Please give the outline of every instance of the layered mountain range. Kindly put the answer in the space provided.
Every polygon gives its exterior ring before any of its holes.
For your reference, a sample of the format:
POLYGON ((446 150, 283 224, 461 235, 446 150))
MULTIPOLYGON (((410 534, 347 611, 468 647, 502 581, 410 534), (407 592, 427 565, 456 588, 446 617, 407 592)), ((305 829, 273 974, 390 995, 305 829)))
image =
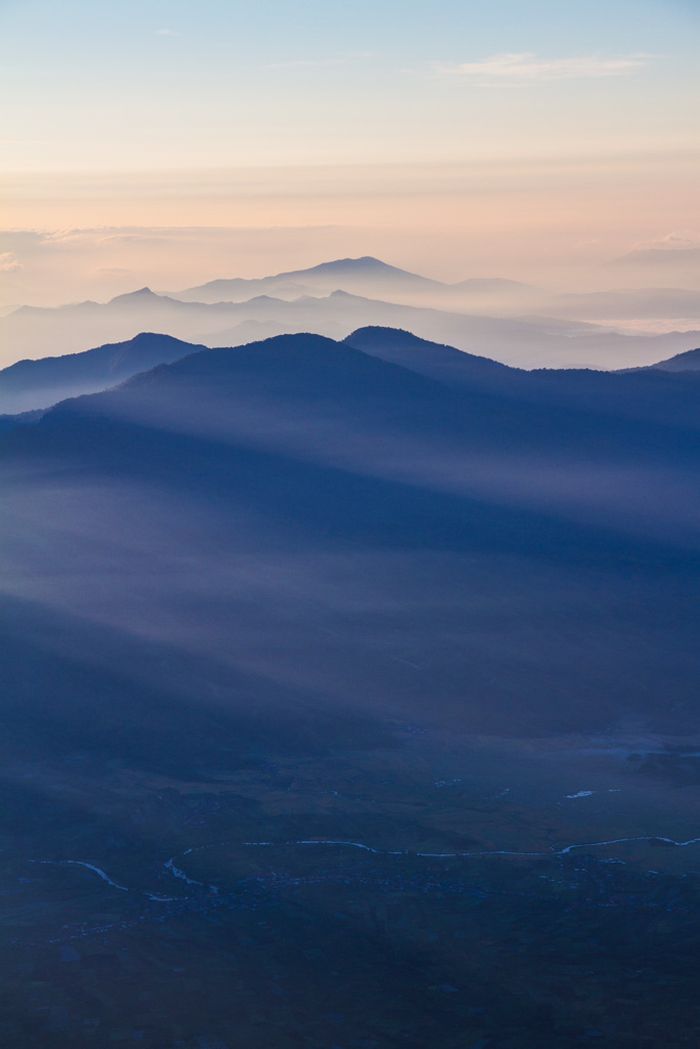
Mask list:
MULTIPOLYGON (((173 362, 209 348, 163 334, 142 332, 132 339, 62 356, 20 361, 0 370, 0 415, 14 415, 45 409, 61 400, 83 394, 100 392, 152 367, 173 362)), ((343 341, 348 345, 448 385, 483 384, 511 388, 515 382, 519 395, 568 386, 572 390, 614 388, 599 372, 570 369, 545 369, 528 371, 508 366, 488 358, 461 351, 453 346, 431 342, 404 330, 369 325, 354 331, 343 341)), ((639 369, 623 369, 620 373, 651 371, 691 372, 700 369, 700 350, 691 350, 639 369)))
POLYGON ((645 365, 697 347, 700 336, 691 324, 700 313, 697 293, 670 289, 564 296, 507 280, 475 280, 449 285, 415 275, 370 258, 343 260, 260 280, 219 280, 174 294, 157 294, 147 287, 103 303, 87 302, 56 308, 22 307, 0 319, 0 363, 10 364, 22 359, 76 353, 99 344, 129 340, 142 331, 156 331, 209 346, 234 345, 280 334, 310 332, 341 340, 357 328, 370 325, 402 328, 428 340, 445 343, 519 367, 591 367, 609 369, 645 365), (691 325, 690 329, 654 334, 631 331, 625 326, 641 318, 664 318, 666 328, 691 325))

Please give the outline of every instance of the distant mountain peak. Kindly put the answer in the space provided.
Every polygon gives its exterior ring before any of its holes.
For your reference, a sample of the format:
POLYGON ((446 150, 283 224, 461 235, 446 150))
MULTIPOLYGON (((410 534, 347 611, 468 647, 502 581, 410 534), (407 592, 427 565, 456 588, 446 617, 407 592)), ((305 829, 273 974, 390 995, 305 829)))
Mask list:
POLYGON ((346 257, 329 260, 307 268, 286 271, 255 279, 246 279, 237 277, 217 279, 178 293, 177 297, 186 301, 212 301, 211 297, 232 294, 239 296, 252 288, 261 293, 269 292, 274 295, 283 287, 287 295, 297 289, 300 294, 313 294, 323 290, 333 290, 333 286, 342 287, 345 291, 364 293, 372 291, 375 286, 379 292, 382 288, 397 290, 432 291, 446 287, 439 282, 394 266, 374 256, 365 255, 357 257, 346 257))
POLYGON ((313 272, 325 270, 341 268, 346 269, 370 267, 392 268, 381 260, 371 256, 361 256, 359 257, 347 257, 329 260, 318 264, 308 268, 305 272, 313 272))
POLYGON ((112 346, 125 346, 140 347, 145 345, 164 344, 187 346, 194 345, 186 340, 180 339, 167 333, 158 332, 142 331, 130 339, 121 341, 116 343, 104 344, 112 346))
POLYGON ((119 295, 110 300, 109 305, 121 303, 126 303, 136 301, 141 301, 162 298, 154 292, 147 285, 139 289, 119 295))
POLYGON ((335 289, 326 296, 324 297, 332 299, 362 300, 362 296, 359 296, 351 292, 346 291, 342 289, 335 289))
POLYGON ((359 257, 348 257, 329 261, 310 268, 315 271, 336 269, 340 268, 345 269, 384 269, 395 270, 395 268, 375 257, 371 256, 363 256, 359 257))
POLYGON ((382 260, 372 256, 362 256, 360 257, 348 257, 324 262, 307 269, 278 274, 274 279, 279 279, 303 276, 308 277, 330 275, 340 275, 362 277, 380 277, 434 283, 428 279, 394 266, 382 260))

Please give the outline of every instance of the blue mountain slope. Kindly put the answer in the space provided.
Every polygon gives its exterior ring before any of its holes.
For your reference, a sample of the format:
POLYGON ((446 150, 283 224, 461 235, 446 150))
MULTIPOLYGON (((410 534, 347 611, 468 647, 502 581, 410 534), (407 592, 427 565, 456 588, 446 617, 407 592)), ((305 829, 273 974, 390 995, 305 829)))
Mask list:
MULTIPOLYGON (((589 406, 539 402, 483 388, 457 390, 329 339, 293 335, 234 350, 204 351, 135 377, 118 389, 67 401, 47 412, 37 424, 7 433, 0 444, 0 475, 7 498, 1 545, 15 576, 40 581, 52 603, 130 634, 182 640, 182 657, 172 685, 191 696, 217 665, 215 694, 227 711, 258 709, 264 733, 275 733, 273 710, 291 694, 306 713, 333 706, 339 717, 425 716, 475 731, 540 732, 597 730, 633 719, 652 728, 694 723, 697 665, 692 594, 698 578, 697 498, 693 493, 699 457, 685 424, 602 415, 589 406), (280 685, 276 698, 250 675, 251 666, 280 685), (390 659, 397 644, 409 663, 390 659)), ((157 760, 137 703, 131 714, 131 746, 157 760)))
POLYGON ((700 348, 696 348, 676 355, 649 367, 655 370, 659 370, 671 372, 696 372, 700 370, 700 348))
POLYGON ((68 397, 101 390, 129 378, 138 372, 148 370, 161 363, 169 363, 205 347, 184 342, 167 335, 144 332, 125 342, 109 344, 79 353, 33 360, 22 360, 0 371, 0 413, 23 412, 46 407, 68 397))

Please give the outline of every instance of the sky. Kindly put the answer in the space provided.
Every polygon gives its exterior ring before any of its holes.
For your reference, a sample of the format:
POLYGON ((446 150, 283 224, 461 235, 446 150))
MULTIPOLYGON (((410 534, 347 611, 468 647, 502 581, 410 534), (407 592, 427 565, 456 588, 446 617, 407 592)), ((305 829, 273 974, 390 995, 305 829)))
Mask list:
MULTIPOLYGON (((252 276, 347 253, 376 254, 445 279, 491 274, 519 278, 534 270, 541 280, 595 284, 596 269, 629 252, 700 244, 698 205, 700 70, 697 63, 700 10, 695 0, 589 0, 585 3, 548 0, 442 0, 431 3, 414 0, 199 0, 121 0, 120 4, 65 0, 0 0, 0 230, 0 303, 47 299, 58 235, 81 231, 82 255, 74 240, 52 294, 69 294, 83 282, 96 296, 122 290, 151 267, 157 271, 150 283, 191 282, 222 275, 252 276), (178 229, 203 229, 200 240, 187 233, 188 255, 174 264, 171 251, 178 229), (32 258, 39 242, 20 236, 29 231, 52 235, 42 267, 32 258), (146 248, 153 229, 168 232, 169 249, 146 248)), ((620 278, 601 274, 602 285, 620 278)))

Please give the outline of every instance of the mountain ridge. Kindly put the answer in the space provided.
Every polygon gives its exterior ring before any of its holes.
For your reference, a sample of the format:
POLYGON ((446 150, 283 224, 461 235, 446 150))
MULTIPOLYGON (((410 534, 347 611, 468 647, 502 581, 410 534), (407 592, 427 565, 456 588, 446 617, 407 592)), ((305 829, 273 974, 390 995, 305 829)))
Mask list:
POLYGON ((107 386, 127 379, 138 372, 150 369, 158 364, 171 362, 190 353, 207 349, 202 345, 194 344, 161 333, 141 332, 130 340, 106 344, 76 353, 36 359, 23 359, 0 370, 0 413, 16 413, 45 408, 59 400, 84 393, 99 392, 107 386))

